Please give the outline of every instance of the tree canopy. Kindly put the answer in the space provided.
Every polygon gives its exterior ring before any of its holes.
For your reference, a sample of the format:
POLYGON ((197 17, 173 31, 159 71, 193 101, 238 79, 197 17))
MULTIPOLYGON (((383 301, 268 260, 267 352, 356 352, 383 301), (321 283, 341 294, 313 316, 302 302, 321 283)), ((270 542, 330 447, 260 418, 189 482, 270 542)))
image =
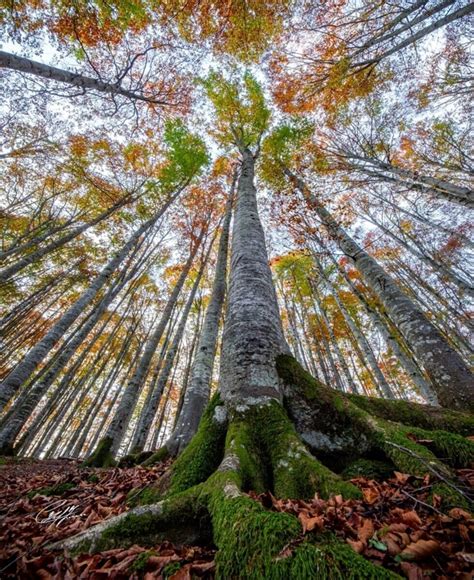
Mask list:
POLYGON ((96 572, 134 577, 303 578, 467 578, 472 559, 467 550, 471 532, 474 387, 472 372, 472 209, 474 202, 472 131, 472 3, 462 0, 355 1, 243 0, 0 0, 0 452, 8 515, 0 536, 9 545, 0 551, 0 572, 10 577, 93 577, 96 572), (63 528, 39 519, 62 493, 73 521, 63 528), (21 521, 23 512, 34 530, 29 537, 21 521), (89 490, 87 511, 77 511, 85 492, 89 490))

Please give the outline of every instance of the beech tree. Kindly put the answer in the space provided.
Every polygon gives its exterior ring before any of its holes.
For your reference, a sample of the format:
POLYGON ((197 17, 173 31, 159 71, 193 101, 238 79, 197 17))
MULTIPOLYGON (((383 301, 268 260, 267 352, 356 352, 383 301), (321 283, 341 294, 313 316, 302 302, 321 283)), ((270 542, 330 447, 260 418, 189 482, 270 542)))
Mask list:
MULTIPOLYGON (((65 459, 92 482, 97 472, 120 482, 120 494, 105 506, 94 507, 69 537, 47 546, 48 552, 102 553, 113 576, 116 555, 131 547, 128 574, 141 574, 135 546, 155 548, 158 542, 214 546, 216 578, 346 578, 395 579, 398 572, 436 577, 439 571, 404 562, 404 551, 370 520, 375 515, 383 526, 386 495, 374 506, 371 489, 392 490, 388 482, 361 487, 361 479, 395 476, 398 499, 406 489, 413 509, 402 532, 420 560, 452 543, 453 529, 466 543, 470 495, 465 486, 474 454, 472 438, 474 393, 470 359, 471 238, 472 164, 466 97, 470 3, 443 0, 385 3, 342 1, 317 4, 304 0, 190 1, 25 1, 0 8, 3 41, 0 62, 3 101, 0 107, 0 185, 2 228, 0 239, 0 454, 33 459, 27 469, 65 459), (426 525, 408 535, 420 505, 453 528, 436 527, 438 541, 425 539, 426 525), (325 517, 306 515, 317 505, 325 517), (334 534, 325 524, 337 520, 334 534), (376 566, 370 553, 382 553, 376 566)), ((37 560, 21 555, 7 561, 22 573, 37 560)), ((18 506, 23 511, 37 504, 34 495, 18 506)))
MULTIPOLYGON (((315 572, 335 561, 339 569, 349 572, 344 548, 324 540, 300 545, 287 558, 274 558, 297 533, 297 523, 285 514, 269 513, 243 492, 247 489, 264 490, 268 476, 272 480, 274 493, 281 497, 310 496, 316 491, 324 495, 335 492, 347 497, 357 497, 359 492, 351 483, 344 481, 311 454, 317 450, 320 454, 334 449, 330 433, 338 433, 338 453, 354 453, 354 449, 377 447, 402 470, 408 457, 411 470, 424 472, 427 459, 445 472, 446 468, 435 455, 406 437, 412 428, 389 422, 381 417, 396 418, 398 407, 386 400, 382 414, 364 397, 345 395, 327 387, 307 374, 291 356, 284 335, 262 227, 257 209, 254 170, 263 133, 268 127, 270 116, 260 87, 248 73, 240 81, 230 81, 213 72, 203 83, 216 114, 215 133, 222 143, 235 147, 241 157, 231 249, 229 292, 223 337, 219 389, 202 418, 197 433, 174 464, 164 497, 161 488, 143 491, 143 505, 63 542, 61 546, 94 548, 136 541, 136 532, 148 537, 186 515, 186 521, 208 514, 212 522, 214 540, 219 548, 218 573, 223 577, 250 575, 277 577, 282 574, 296 577, 303 561, 315 572), (133 540, 129 534, 128 524, 133 521, 133 540), (238 526, 240 534, 232 532, 238 526)), ((443 432, 435 430, 448 419, 444 413, 431 408, 430 413, 422 415, 423 426, 436 429, 431 432, 415 427, 441 444, 443 432)), ((352 571, 356 565, 359 576, 379 574, 352 554, 350 559, 352 571)), ((170 452, 165 446, 145 461, 149 464, 166 456, 170 452)), ((459 443, 463 437, 451 435, 459 443)), ((406 403, 407 408, 415 409, 414 404, 406 403)))

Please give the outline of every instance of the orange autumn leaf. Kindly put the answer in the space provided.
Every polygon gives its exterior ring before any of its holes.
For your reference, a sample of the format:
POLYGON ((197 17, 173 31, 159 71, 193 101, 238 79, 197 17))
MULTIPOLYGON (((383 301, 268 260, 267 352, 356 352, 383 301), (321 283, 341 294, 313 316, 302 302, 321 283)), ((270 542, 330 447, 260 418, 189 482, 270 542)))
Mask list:
POLYGON ((372 504, 376 502, 379 498, 379 493, 376 488, 370 487, 369 488, 365 488, 363 491, 363 495, 364 499, 368 504, 372 504))
POLYGON ((374 525, 371 519, 364 519, 363 522, 362 526, 359 528, 358 532, 358 536, 359 540, 365 544, 366 544, 369 539, 373 536, 374 532, 374 525))
POLYGON ((416 512, 412 510, 410 511, 404 512, 401 516, 402 521, 408 525, 413 528, 417 528, 421 526, 422 522, 420 518, 416 512))
POLYGON ((425 540, 421 539, 416 542, 410 544, 400 553, 400 557, 407 560, 421 560, 426 558, 432 555, 440 549, 440 545, 437 541, 433 540, 425 540))
POLYGON ((300 520, 303 530, 303 534, 312 531, 316 529, 323 529, 323 516, 317 516, 311 517, 307 515, 303 512, 299 512, 298 519, 300 520))

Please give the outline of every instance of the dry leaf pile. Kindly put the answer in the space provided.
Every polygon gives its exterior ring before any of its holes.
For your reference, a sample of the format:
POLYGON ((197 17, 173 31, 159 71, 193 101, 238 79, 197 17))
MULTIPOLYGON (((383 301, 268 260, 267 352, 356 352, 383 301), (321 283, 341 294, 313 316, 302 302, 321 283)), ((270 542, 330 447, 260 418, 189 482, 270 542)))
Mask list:
POLYGON ((210 576, 214 568, 214 550, 195 547, 176 547, 167 542, 149 549, 137 545, 127 549, 112 550, 93 555, 83 555, 73 559, 67 555, 46 550, 43 546, 73 535, 105 519, 127 510, 126 498, 130 490, 155 483, 167 470, 169 463, 165 463, 149 468, 136 467, 127 469, 80 469, 78 462, 65 460, 47 460, 35 463, 26 460, 0 467, 0 578, 40 579, 107 578, 162 578, 166 575, 174 580, 185 580, 195 576, 210 576))
MULTIPOLYGON (((302 523, 302 536, 285 549, 285 556, 289 556, 294 548, 306 539, 309 532, 331 533, 347 543, 357 552, 374 563, 385 567, 412 580, 472 580, 474 576, 474 519, 470 513, 460 508, 452 508, 445 512, 440 509, 441 498, 431 494, 430 477, 420 478, 395 472, 395 478, 381 482, 360 477, 351 481, 362 490, 363 500, 345 500, 339 495, 326 500, 315 497, 312 501, 276 499, 271 493, 249 495, 270 509, 295 515, 302 523)), ((474 470, 458 470, 458 475, 466 485, 474 485, 474 470)))
MULTIPOLYGON (((215 548, 176 546, 166 542, 150 549, 137 545, 127 549, 116 549, 92 555, 82 555, 73 559, 67 554, 48 551, 45 546, 55 541, 71 536, 103 520, 127 510, 127 496, 131 490, 153 484, 170 468, 168 462, 151 468, 81 469, 76 461, 60 460, 29 461, 24 460, 0 466, 0 578, 83 579, 113 578, 190 580, 197 577, 213 578, 215 548)), ((325 501, 316 496, 312 501, 276 499, 271 493, 249 495, 269 509, 294 514, 302 524, 302 535, 283 550, 288 557, 298 544, 306 540, 310 533, 333 534, 373 563, 386 567, 411 580, 472 580, 474 565, 474 520, 468 512, 460 508, 444 509, 440 497, 432 494, 432 482, 428 476, 423 479, 395 472, 395 478, 382 482, 360 477, 351 481, 362 490, 363 500, 345 500, 339 495, 325 501)), ((459 478, 467 488, 474 486, 474 470, 458 470, 459 478)))

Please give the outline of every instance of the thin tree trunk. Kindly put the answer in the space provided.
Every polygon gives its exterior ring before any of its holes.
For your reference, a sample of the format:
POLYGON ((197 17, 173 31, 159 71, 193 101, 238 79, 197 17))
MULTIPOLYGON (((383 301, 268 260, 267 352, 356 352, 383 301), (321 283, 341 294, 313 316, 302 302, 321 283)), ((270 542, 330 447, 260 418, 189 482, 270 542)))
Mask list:
MULTIPOLYGON (((113 285, 102 299, 94 308, 89 317, 71 340, 61 349, 56 360, 38 382, 21 394, 15 403, 7 419, 3 422, 0 434, 0 449, 8 450, 13 447, 15 439, 38 403, 48 390, 61 371, 68 363, 100 319, 110 304, 135 272, 135 268, 129 275, 125 277, 117 284, 113 285)), ((79 365, 93 345, 101 337, 101 332, 106 326, 107 320, 102 326, 100 331, 90 340, 88 347, 77 361, 79 365)), ((78 364, 73 365, 77 371, 78 364)))
POLYGON ((312 206, 340 248, 353 262, 367 283, 379 297, 390 316, 402 333, 429 375, 441 404, 449 408, 468 409, 474 408, 474 382, 470 371, 459 354, 445 341, 440 333, 424 314, 398 287, 384 269, 355 242, 337 223, 330 214, 309 191, 301 180, 286 169, 287 174, 304 195, 312 202, 312 206))
MULTIPOLYGON (((398 167, 390 163, 381 161, 375 158, 358 156, 349 152, 343 152, 349 160, 355 159, 369 164, 395 176, 394 180, 380 173, 375 174, 382 180, 399 182, 401 185, 412 186, 420 186, 423 192, 430 193, 439 199, 452 202, 470 207, 474 207, 474 190, 451 183, 444 180, 429 176, 420 174, 411 170, 398 167)), ((352 166, 358 170, 371 174, 370 170, 363 166, 355 164, 352 166)))
POLYGON ((124 390, 118 407, 103 439, 104 442, 107 438, 107 443, 102 444, 109 446, 109 450, 113 455, 118 451, 141 390, 148 374, 152 360, 175 305, 182 288, 191 268, 194 258, 203 238, 204 230, 199 239, 194 245, 191 251, 187 262, 172 292, 162 313, 159 323, 151 336, 146 343, 143 354, 135 371, 124 390))
POLYGON ((402 247, 426 264, 437 273, 441 278, 445 277, 459 288, 464 293, 472 297, 474 296, 474 288, 467 281, 460 277, 448 267, 440 263, 420 249, 414 247, 413 245, 409 244, 377 220, 372 215, 367 214, 368 217, 362 216, 380 229, 402 247))
POLYGON ((185 392, 182 409, 179 414, 176 426, 166 445, 171 454, 177 455, 189 442, 195 433, 205 407, 209 399, 212 376, 217 345, 218 334, 226 290, 226 285, 229 235, 236 176, 235 174, 226 207, 225 215, 220 238, 212 291, 211 296, 206 312, 202 329, 192 367, 190 380, 185 392))
POLYGON ((131 444, 132 453, 137 453, 142 452, 149 433, 158 407, 160 399, 168 381, 184 332, 190 311, 192 307, 205 267, 207 255, 203 260, 203 261, 184 308, 173 340, 166 354, 162 369, 148 405, 143 409, 139 419, 138 426, 131 444))
POLYGON ((108 83, 95 78, 61 69, 47 65, 22 57, 17 56, 6 52, 0 51, 0 67, 5 68, 51 80, 71 85, 80 89, 84 93, 89 90, 105 93, 114 96, 119 95, 133 100, 137 100, 160 105, 170 105, 171 103, 128 90, 120 86, 120 83, 108 83))
POLYGON ((4 282, 31 264, 36 263, 48 254, 62 247, 80 235, 88 229, 98 224, 107 218, 120 208, 132 202, 134 198, 130 196, 126 196, 92 220, 77 227, 60 238, 49 243, 33 251, 0 271, 0 283, 4 282))
POLYGON ((22 360, 0 385, 0 408, 4 407, 21 386, 26 382, 37 367, 41 363, 51 350, 61 339, 66 332, 83 312, 92 302, 100 290, 108 281, 142 235, 154 225, 180 193, 179 191, 173 195, 153 217, 148 220, 132 234, 127 242, 122 248, 106 265, 89 286, 74 303, 52 327, 47 333, 26 355, 22 360))
POLYGON ((418 388, 428 403, 432 405, 437 405, 437 398, 435 393, 431 387, 425 379, 421 370, 412 358, 410 354, 406 353, 402 345, 400 345, 397 337, 393 335, 392 329, 388 321, 373 307, 369 303, 366 297, 354 284, 345 271, 329 253, 331 260, 338 270, 343 276, 350 289, 357 297, 365 309, 369 317, 372 321, 379 332, 380 332, 388 347, 392 349, 407 373, 418 388))
POLYGON ((179 419, 179 416, 183 407, 184 399, 190 379, 193 361, 195 356, 199 338, 202 331, 202 295, 198 301, 198 312, 191 344, 188 350, 184 374, 181 387, 173 425, 173 430, 175 429, 179 419))
POLYGON ((338 294, 331 283, 325 275, 322 266, 315 256, 313 256, 319 271, 322 278, 337 304, 349 328, 353 334, 361 350, 371 369, 378 387, 380 388, 385 398, 393 399, 394 395, 379 366, 371 346, 356 324, 340 299, 338 294))

